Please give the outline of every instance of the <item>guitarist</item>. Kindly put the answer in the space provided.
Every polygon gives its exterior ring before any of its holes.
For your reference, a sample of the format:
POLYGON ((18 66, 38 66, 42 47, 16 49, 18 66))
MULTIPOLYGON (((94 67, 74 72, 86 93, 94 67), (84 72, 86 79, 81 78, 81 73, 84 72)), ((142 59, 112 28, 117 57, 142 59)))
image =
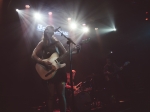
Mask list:
POLYGON ((119 67, 113 62, 111 58, 107 58, 106 61, 106 65, 104 67, 104 75, 106 82, 106 86, 110 93, 111 98, 114 98, 111 100, 115 100, 115 104, 118 96, 118 90, 121 83, 121 80, 118 74, 116 73, 119 71, 123 69, 123 67, 119 67))
MULTIPOLYGON (((51 68, 51 63, 49 61, 43 60, 48 58, 55 52, 57 52, 59 55, 60 56, 66 53, 67 52, 66 50, 60 41, 57 40, 54 36, 54 31, 55 31, 53 26, 47 26, 44 31, 42 40, 41 40, 33 51, 32 55, 32 59, 33 59, 38 63, 43 65, 47 68, 51 68), (42 56, 40 57, 39 55, 42 51, 42 56)), ((65 67, 58 69, 54 77, 51 79, 47 81, 48 97, 47 101, 48 107, 48 112, 53 112, 54 102, 53 104, 54 99, 55 89, 59 98, 60 104, 60 111, 62 112, 66 112, 66 106, 65 89, 65 85, 66 79, 67 81, 65 67)))
MULTIPOLYGON (((67 78, 66 87, 67 89, 71 89, 70 74, 71 73, 67 73, 67 78)), ((74 78, 76 74, 76 71, 74 70, 72 70, 72 77, 73 85, 73 89, 76 90, 76 86, 74 86, 74 78)))
POLYGON ((115 73, 123 69, 123 67, 119 67, 114 63, 113 63, 112 59, 108 58, 106 60, 106 65, 104 67, 104 73, 106 81, 110 81, 116 78, 119 78, 119 76, 115 73))
MULTIPOLYGON (((70 73, 67 73, 67 77, 66 86, 66 97, 67 105, 67 109, 71 109, 71 104, 70 106, 71 102, 71 99, 72 95, 71 86, 70 77, 70 73)), ((72 70, 72 77, 73 85, 73 89, 76 90, 76 86, 74 86, 74 80, 76 73, 76 71, 74 70, 72 70)))

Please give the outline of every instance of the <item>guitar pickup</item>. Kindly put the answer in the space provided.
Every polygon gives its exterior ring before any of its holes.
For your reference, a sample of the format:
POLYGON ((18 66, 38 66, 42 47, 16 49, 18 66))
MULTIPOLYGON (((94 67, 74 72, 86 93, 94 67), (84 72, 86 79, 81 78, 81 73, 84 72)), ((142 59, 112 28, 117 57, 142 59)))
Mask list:
POLYGON ((56 58, 55 62, 58 63, 58 60, 56 58))

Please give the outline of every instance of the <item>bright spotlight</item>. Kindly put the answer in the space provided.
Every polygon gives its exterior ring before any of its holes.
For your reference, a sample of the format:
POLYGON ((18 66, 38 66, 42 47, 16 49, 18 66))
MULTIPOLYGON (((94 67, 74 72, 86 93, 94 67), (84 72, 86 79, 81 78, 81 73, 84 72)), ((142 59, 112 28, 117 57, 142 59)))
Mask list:
POLYGON ((52 15, 52 12, 47 13, 50 15, 52 15))
POLYGON ((116 28, 114 28, 113 31, 116 31, 116 28))
POLYGON ((25 8, 29 9, 30 7, 30 5, 25 5, 25 8))
POLYGON ((68 18, 68 21, 72 20, 70 19, 72 18, 68 18))
POLYGON ((81 24, 84 26, 86 26, 86 24, 81 24))
POLYGON ((42 18, 41 14, 37 13, 35 13, 34 16, 35 19, 39 19, 38 20, 42 18))
POLYGON ((88 27, 84 27, 83 30, 83 32, 88 32, 89 30, 89 28, 88 27))
POLYGON ((76 29, 77 28, 77 24, 75 23, 71 23, 71 27, 70 25, 71 29, 76 29))
POLYGON ((17 13, 19 10, 20 9, 16 9, 17 13))

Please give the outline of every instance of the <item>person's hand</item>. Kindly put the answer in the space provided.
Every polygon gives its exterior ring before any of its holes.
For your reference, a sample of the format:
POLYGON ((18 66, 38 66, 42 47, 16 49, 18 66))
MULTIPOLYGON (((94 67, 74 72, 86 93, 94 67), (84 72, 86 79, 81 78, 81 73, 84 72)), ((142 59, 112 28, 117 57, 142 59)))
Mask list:
POLYGON ((73 89, 75 90, 79 89, 75 86, 73 86, 73 89))
POLYGON ((51 68, 52 63, 47 60, 42 60, 44 66, 49 67, 47 68, 51 68))
POLYGON ((65 88, 66 87, 68 89, 72 88, 71 87, 71 86, 66 84, 65 88))

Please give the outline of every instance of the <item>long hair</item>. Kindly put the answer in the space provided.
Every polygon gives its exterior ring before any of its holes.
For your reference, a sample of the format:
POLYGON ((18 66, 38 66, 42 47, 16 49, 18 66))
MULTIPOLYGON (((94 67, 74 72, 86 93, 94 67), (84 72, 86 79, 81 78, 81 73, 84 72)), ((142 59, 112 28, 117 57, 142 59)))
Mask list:
POLYGON ((54 26, 50 25, 46 26, 46 27, 43 33, 41 40, 43 40, 43 41, 45 44, 48 39, 47 37, 46 39, 45 32, 48 28, 49 27, 53 27, 54 29, 54 26))

